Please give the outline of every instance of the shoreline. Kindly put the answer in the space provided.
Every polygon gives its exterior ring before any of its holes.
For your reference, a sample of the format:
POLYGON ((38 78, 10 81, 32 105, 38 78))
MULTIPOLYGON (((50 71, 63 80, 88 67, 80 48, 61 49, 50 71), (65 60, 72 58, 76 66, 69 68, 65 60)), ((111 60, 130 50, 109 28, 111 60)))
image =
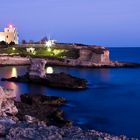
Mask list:
MULTIPOLYGON (((110 63, 103 64, 101 63, 89 63, 88 61, 78 62, 77 61, 79 60, 67 59, 54 59, 52 60, 47 58, 47 59, 45 58, 41 58, 45 60, 46 60, 46 66, 51 66, 49 65, 54 66, 67 67, 84 68, 129 68, 140 67, 140 64, 136 63, 122 62, 115 61, 115 62, 110 61, 110 63)), ((30 58, 25 57, 9 56, 0 56, 0 66, 27 66, 31 64, 31 62, 30 58)), ((35 59, 37 58, 33 58, 31 59, 35 59)))
POLYGON ((2 109, 0 117, 0 136, 3 140, 20 139, 42 140, 42 139, 46 140, 47 139, 52 140, 56 139, 60 140, 73 139, 85 140, 83 139, 90 140, 98 139, 121 140, 138 140, 135 138, 129 138, 123 135, 117 136, 107 133, 101 132, 94 130, 84 130, 79 127, 75 126, 73 126, 70 122, 70 121, 65 120, 65 116, 64 118, 65 113, 58 109, 59 107, 64 105, 67 101, 63 98, 51 96, 46 96, 38 94, 39 95, 31 94, 22 94, 21 97, 21 102, 15 102, 15 99, 14 99, 16 95, 10 89, 8 93, 4 90, 3 98, 0 98, 3 104, 1 105, 2 109), (46 107, 46 111, 45 112, 40 108, 42 108, 46 107), (8 107, 11 110, 7 110, 8 107), (53 116, 50 116, 50 112, 51 114, 53 116))

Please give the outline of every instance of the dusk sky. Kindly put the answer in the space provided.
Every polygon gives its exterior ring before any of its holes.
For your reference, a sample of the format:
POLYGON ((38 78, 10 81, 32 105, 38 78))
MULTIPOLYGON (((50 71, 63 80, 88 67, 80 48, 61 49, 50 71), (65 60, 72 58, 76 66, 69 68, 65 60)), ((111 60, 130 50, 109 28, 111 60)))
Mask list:
POLYGON ((0 31, 2 31, 5 26, 10 23, 14 24, 17 28, 19 33, 20 40, 24 39, 29 40, 31 39, 36 41, 41 39, 42 37, 50 35, 53 39, 55 39, 59 42, 74 42, 87 44, 91 44, 102 45, 108 47, 140 47, 140 0, 22 0, 24 1, 16 0, 1 0, 0 9, 0 31))

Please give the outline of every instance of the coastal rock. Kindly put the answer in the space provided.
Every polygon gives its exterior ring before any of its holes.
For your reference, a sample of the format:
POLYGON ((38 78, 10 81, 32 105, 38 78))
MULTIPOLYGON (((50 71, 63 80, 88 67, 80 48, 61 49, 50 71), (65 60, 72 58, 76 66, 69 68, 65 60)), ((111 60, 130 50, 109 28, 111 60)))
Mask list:
POLYGON ((14 104, 14 100, 16 96, 15 92, 13 90, 7 89, 3 89, 1 86, 0 88, 0 116, 7 116, 7 114, 14 115, 18 112, 18 111, 15 105, 14 104))
POLYGON ((47 105, 60 106, 64 104, 65 104, 66 100, 65 99, 61 97, 49 96, 45 96, 37 94, 24 94, 20 96, 21 102, 31 105, 47 105))
POLYGON ((48 82, 49 86, 53 87, 69 89, 85 89, 87 86, 87 81, 83 79, 72 76, 68 74, 62 73, 55 73, 57 74, 53 73, 55 74, 46 74, 46 78, 48 82))
POLYGON ((55 88, 70 89, 77 89, 81 90, 82 89, 86 89, 87 87, 87 81, 83 79, 78 78, 64 73, 57 73, 55 74, 47 74, 46 73, 45 78, 35 77, 30 77, 29 74, 28 74, 21 76, 14 77, 10 78, 3 78, 0 80, 5 81, 21 82, 30 83, 37 84, 51 87, 55 88))
POLYGON ((100 132, 93 130, 85 131, 78 127, 73 127, 67 128, 69 127, 60 128, 53 126, 47 126, 28 124, 24 123, 20 123, 13 127, 8 131, 8 133, 5 138, 7 140, 14 140, 12 139, 19 140, 24 140, 28 139, 33 140, 129 140, 138 140, 134 138, 128 138, 125 136, 115 136, 105 133, 100 132))
POLYGON ((25 117, 25 121, 28 123, 34 123, 38 121, 36 118, 28 115, 23 116, 25 117))
POLYGON ((44 127, 39 125, 34 125, 22 126, 22 124, 19 124, 19 126, 15 128, 11 128, 9 132, 9 133, 6 138, 10 140, 14 139, 18 140, 23 139, 27 140, 25 139, 36 140, 62 140, 62 136, 59 133, 59 129, 53 126, 48 127, 44 127))
POLYGON ((83 47, 79 50, 80 56, 78 59, 81 63, 80 63, 82 66, 82 62, 88 62, 98 64, 109 64, 110 62, 109 50, 105 48, 101 47, 83 47))
MULTIPOLYGON (((3 140, 28 140, 26 139, 35 140, 67 140, 71 139, 76 140, 74 139, 83 140, 93 140, 97 139, 106 140, 126 140, 130 139, 125 136, 114 136, 107 133, 103 133, 98 131, 93 130, 89 130, 87 131, 83 130, 79 127, 72 126, 69 121, 65 120, 63 115, 63 111, 62 111, 57 108, 65 103, 65 99, 58 97, 48 97, 41 95, 22 94, 24 95, 21 95, 21 102, 15 102, 15 104, 19 110, 16 116, 2 116, 0 118, 0 139, 3 140)), ((10 94, 9 93, 7 97, 14 101, 14 99, 15 95, 10 94)), ((3 92, 1 92, 1 97, 5 97, 3 92)), ((136 140, 138 139, 132 138, 129 140, 136 140)))
POLYGON ((44 122, 48 125, 55 125, 60 127, 67 126, 71 126, 71 122, 67 120, 64 119, 64 115, 63 111, 58 109, 58 107, 64 104, 65 100, 63 98, 57 97, 50 97, 41 95, 37 95, 25 94, 23 95, 21 95, 21 102, 15 102, 16 107, 18 108, 18 112, 16 116, 21 121, 33 122, 35 123, 44 122))

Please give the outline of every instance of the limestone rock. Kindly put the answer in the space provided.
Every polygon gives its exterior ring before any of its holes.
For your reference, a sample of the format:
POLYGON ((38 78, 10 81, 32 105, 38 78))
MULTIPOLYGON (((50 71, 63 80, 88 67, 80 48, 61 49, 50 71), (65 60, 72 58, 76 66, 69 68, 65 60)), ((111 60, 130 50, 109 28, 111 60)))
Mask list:
POLYGON ((7 116, 7 114, 15 115, 18 111, 15 105, 14 104, 14 99, 16 96, 15 92, 13 90, 3 89, 1 86, 0 88, 0 116, 7 116))
POLYGON ((32 78, 37 77, 41 77, 41 78, 45 77, 45 67, 46 61, 44 59, 34 58, 35 59, 31 59, 31 64, 29 70, 29 76, 32 78))
POLYGON ((71 126, 71 122, 65 119, 64 116, 64 112, 58 108, 65 103, 65 101, 63 98, 59 97, 52 97, 41 95, 28 94, 24 94, 22 95, 21 96, 21 102, 15 102, 16 105, 18 109, 18 112, 16 116, 18 117, 20 121, 26 121, 29 123, 33 123, 37 124, 39 123, 44 124, 43 122, 48 125, 55 125, 60 127, 67 126, 71 126))
POLYGON ((91 66, 93 62, 94 63, 99 64, 109 64, 110 62, 109 54, 109 50, 108 50, 104 48, 98 48, 100 47, 96 48, 86 48, 80 49, 80 57, 77 59, 80 60, 82 66, 82 63, 86 62, 90 63, 88 62, 92 63, 90 64, 91 66))
POLYGON ((65 89, 71 89, 82 90, 87 88, 87 81, 83 79, 72 76, 68 74, 62 73, 56 73, 50 74, 46 74, 44 78, 39 77, 36 75, 32 75, 32 76, 27 73, 26 75, 20 76, 9 78, 3 78, 0 80, 5 81, 22 82, 35 84, 40 85, 49 86, 49 87, 65 89))

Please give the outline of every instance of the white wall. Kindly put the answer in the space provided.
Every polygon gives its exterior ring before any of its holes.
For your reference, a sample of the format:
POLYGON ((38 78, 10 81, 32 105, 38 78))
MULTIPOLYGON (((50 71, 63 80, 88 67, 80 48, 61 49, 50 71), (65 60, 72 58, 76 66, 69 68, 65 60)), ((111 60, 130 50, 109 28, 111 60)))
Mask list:
POLYGON ((0 42, 3 41, 5 41, 5 35, 2 33, 0 33, 0 42))

